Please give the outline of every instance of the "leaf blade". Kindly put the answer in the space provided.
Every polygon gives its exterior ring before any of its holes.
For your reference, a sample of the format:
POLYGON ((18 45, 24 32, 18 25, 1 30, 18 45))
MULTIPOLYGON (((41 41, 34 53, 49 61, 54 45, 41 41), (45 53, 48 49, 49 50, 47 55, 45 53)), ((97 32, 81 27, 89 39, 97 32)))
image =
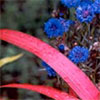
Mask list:
POLYGON ((23 56, 23 53, 19 54, 14 56, 8 57, 1 59, 0 60, 0 67, 4 66, 5 64, 10 63, 17 60, 23 56))

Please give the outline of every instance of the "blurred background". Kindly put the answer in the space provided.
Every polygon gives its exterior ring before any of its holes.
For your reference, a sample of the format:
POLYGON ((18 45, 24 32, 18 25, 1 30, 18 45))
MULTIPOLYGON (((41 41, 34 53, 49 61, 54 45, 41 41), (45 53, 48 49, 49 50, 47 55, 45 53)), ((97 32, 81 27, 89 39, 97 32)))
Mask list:
MULTIPOLYGON (((43 29, 44 23, 51 17, 51 13, 53 9, 55 9, 56 6, 59 1, 60 0, 0 0, 0 29, 5 28, 25 32, 28 34, 30 34, 48 43, 49 43, 49 41, 47 37, 45 35, 43 29)), ((23 56, 19 59, 11 63, 5 65, 1 68, 0 69, 0 75, 1 73, 0 80, 0 84, 2 85, 12 83, 26 83, 40 85, 46 85, 51 86, 56 88, 61 89, 61 88, 57 82, 56 78, 52 78, 48 76, 46 71, 40 71, 41 67, 42 69, 43 67, 41 64, 41 59, 40 59, 34 55, 15 46, 4 41, 1 41, 0 50, 0 59, 3 58, 10 56, 14 56, 20 53, 24 53, 24 56, 23 56)), ((3 88, 0 94, 4 99, 5 100, 52 100, 52 99, 38 93, 26 90, 21 89, 17 89, 11 88, 13 89, 8 88, 5 88, 4 90, 3 88)))
MULTIPOLYGON (((4 29, 4 28, 21 31, 36 37, 53 46, 57 41, 48 39, 44 32, 44 25, 47 20, 52 17, 58 17, 58 13, 64 13, 64 18, 66 19, 70 19, 74 21, 76 20, 75 13, 75 9, 71 8, 72 9, 68 9, 62 5, 61 6, 60 0, 0 0, 0 29, 4 29)), ((40 59, 33 54, 30 53, 4 41, 0 41, 0 59, 7 57, 15 56, 22 53, 25 54, 14 62, 5 64, 3 67, 0 67, 0 85, 2 85, 12 83, 26 83, 34 85, 44 85, 49 86, 68 92, 68 86, 57 74, 57 77, 50 77, 46 71, 40 70, 44 68, 41 63, 41 59, 40 59)), ((93 32, 92 37, 86 37, 88 41, 89 42, 86 41, 82 44, 81 41, 83 37, 87 30, 87 26, 83 23, 82 26, 77 20, 75 25, 70 28, 69 34, 67 34, 66 45, 70 48, 71 48, 76 45, 73 43, 78 43, 78 45, 86 46, 88 47, 97 42, 100 43, 100 15, 96 15, 96 16, 91 24, 91 29, 93 29, 92 32, 93 32)), ((52 99, 48 97, 38 93, 26 90, 21 89, 9 88, 3 88, 0 92, 0 96, 3 97, 3 100, 52 100, 52 99)), ((99 61, 100 57, 97 55, 100 55, 96 49, 91 52, 91 54, 90 59, 85 63, 83 64, 86 65, 86 69, 84 71, 95 84, 99 83, 100 81, 100 68, 97 69, 97 64, 99 67, 99 61), (96 69, 93 73, 90 69, 92 68, 92 70, 96 69), (91 67, 87 67, 90 63, 91 67)), ((79 66, 82 70, 80 63, 79 66)))

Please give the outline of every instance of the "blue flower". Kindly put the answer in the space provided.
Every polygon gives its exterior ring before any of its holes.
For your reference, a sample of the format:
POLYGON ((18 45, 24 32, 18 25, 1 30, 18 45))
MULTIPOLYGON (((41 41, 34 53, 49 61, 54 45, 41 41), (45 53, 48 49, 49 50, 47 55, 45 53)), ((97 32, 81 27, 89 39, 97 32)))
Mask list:
POLYGON ((61 12, 60 11, 59 15, 62 16, 65 14, 61 12))
POLYGON ((93 0, 81 0, 81 2, 86 2, 90 4, 94 3, 93 2, 93 0))
POLYGON ((62 36, 64 32, 64 28, 59 20, 60 19, 54 18, 52 18, 48 20, 45 24, 44 30, 48 36, 50 38, 55 37, 62 36))
POLYGON ((43 61, 42 62, 43 67, 45 67, 47 71, 49 76, 51 77, 55 77, 56 76, 56 72, 46 63, 43 61))
POLYGON ((67 20, 67 23, 69 26, 75 24, 75 22, 71 20, 67 20))
POLYGON ((61 0, 62 4, 63 4, 69 8, 73 7, 77 7, 80 3, 81 0, 61 0))
POLYGON ((64 46, 65 48, 64 44, 60 44, 58 47, 58 49, 62 52, 64 52, 64 46))
POLYGON ((95 0, 95 1, 92 6, 93 7, 96 14, 99 14, 100 12, 100 0, 95 0))
POLYGON ((89 50, 86 48, 78 46, 75 46, 69 53, 68 58, 73 62, 77 64, 83 62, 84 62, 88 59, 89 55, 89 50))
POLYGON ((78 7, 76 10, 76 15, 77 19, 81 22, 85 22, 88 23, 92 21, 95 15, 94 12, 94 10, 91 5, 91 1, 90 3, 82 2, 78 7))
POLYGON ((67 32, 69 29, 70 25, 76 24, 75 23, 75 22, 71 20, 66 20, 63 18, 59 18, 60 21, 64 28, 64 32, 67 32))

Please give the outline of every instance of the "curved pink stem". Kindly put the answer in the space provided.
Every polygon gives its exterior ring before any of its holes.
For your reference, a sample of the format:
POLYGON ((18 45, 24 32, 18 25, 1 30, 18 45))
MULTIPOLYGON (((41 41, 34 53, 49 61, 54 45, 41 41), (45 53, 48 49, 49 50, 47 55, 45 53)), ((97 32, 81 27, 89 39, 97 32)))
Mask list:
POLYGON ((9 84, 7 85, 0 86, 0 88, 8 87, 13 88, 18 88, 30 90, 38 92, 52 98, 56 100, 80 100, 71 96, 66 93, 60 91, 51 87, 47 86, 31 85, 29 84, 9 84))
POLYGON ((85 74, 74 64, 66 57, 58 51, 44 42, 34 37, 27 34, 22 33, 22 32, 11 30, 6 29, 2 29, 1 31, 0 29, 0 39, 4 40, 19 47, 24 49, 36 55, 47 63, 62 77, 69 85, 77 94, 82 100, 98 100, 99 92, 97 88, 95 86, 85 74))

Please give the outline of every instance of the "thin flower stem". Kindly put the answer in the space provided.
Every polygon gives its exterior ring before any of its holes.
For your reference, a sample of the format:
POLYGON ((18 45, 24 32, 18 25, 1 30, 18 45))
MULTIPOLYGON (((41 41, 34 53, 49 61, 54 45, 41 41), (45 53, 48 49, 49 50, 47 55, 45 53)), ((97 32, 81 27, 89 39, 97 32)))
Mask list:
POLYGON ((83 37, 82 43, 83 45, 85 40, 88 42, 86 38, 86 37, 88 33, 89 32, 85 32, 85 36, 84 34, 83 37))
POLYGON ((87 31, 86 31, 84 36, 82 33, 83 37, 82 43, 83 45, 85 40, 90 46, 91 42, 92 41, 88 41, 87 37, 89 37, 91 35, 90 24, 87 24, 87 31))
POLYGON ((87 24, 88 28, 88 36, 90 36, 91 35, 90 24, 91 23, 87 24))

